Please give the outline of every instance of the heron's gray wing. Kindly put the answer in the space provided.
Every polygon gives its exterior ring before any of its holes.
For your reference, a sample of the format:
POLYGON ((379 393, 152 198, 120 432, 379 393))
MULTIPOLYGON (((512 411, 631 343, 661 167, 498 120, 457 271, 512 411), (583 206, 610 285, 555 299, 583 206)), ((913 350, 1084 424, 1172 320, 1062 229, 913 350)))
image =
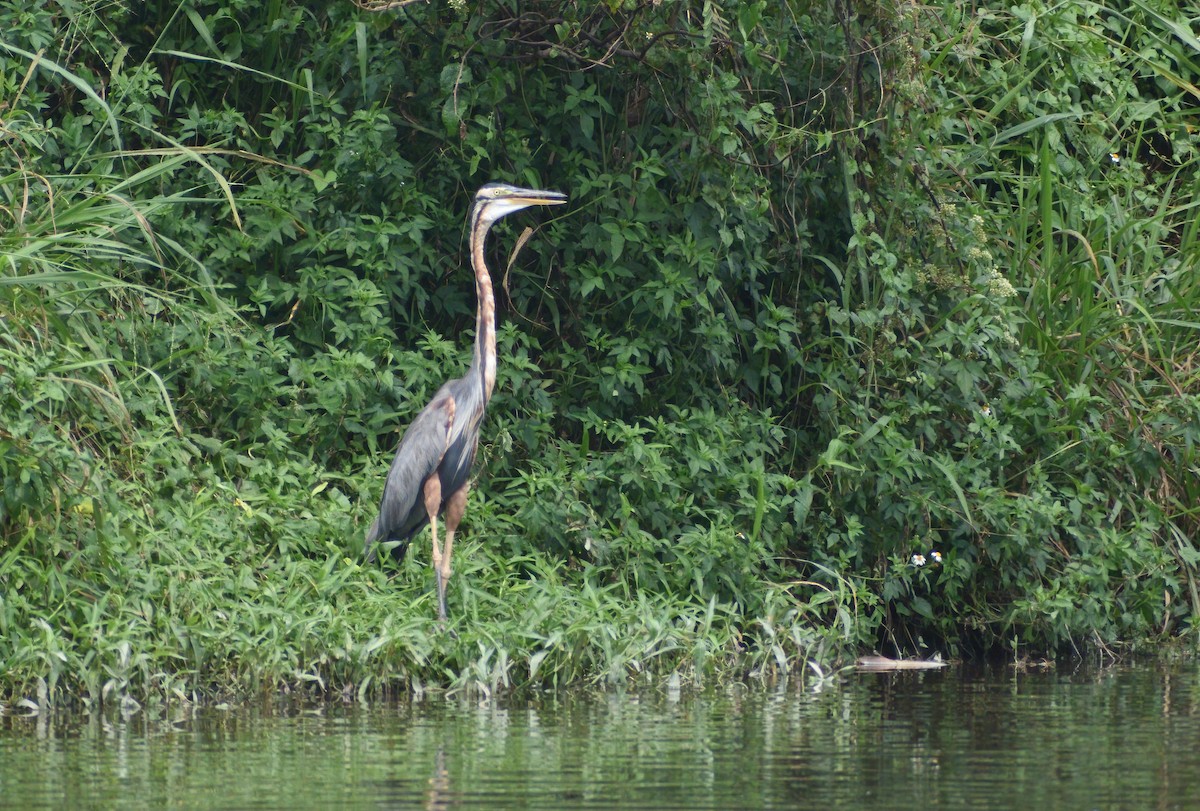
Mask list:
POLYGON ((473 367, 465 377, 448 381, 442 390, 454 399, 455 411, 446 451, 439 467, 444 499, 467 484, 475 460, 481 425, 486 409, 482 377, 473 367))
POLYGON ((375 557, 375 544, 386 541, 406 541, 428 520, 423 497, 423 483, 436 471, 445 453, 454 420, 455 407, 454 398, 440 391, 411 423, 400 442, 390 467, 380 505, 379 515, 368 532, 366 540, 366 551, 369 561, 375 557))

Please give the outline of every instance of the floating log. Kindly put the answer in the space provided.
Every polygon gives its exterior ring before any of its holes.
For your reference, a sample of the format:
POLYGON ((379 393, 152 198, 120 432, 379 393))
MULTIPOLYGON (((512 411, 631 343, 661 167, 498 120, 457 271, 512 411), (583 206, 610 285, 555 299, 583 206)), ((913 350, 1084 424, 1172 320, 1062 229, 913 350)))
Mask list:
POLYGON ((918 659, 894 659, 879 655, 866 655, 858 658, 856 664, 857 670, 875 672, 905 670, 928 670, 946 667, 947 663, 937 659, 922 660, 918 659))

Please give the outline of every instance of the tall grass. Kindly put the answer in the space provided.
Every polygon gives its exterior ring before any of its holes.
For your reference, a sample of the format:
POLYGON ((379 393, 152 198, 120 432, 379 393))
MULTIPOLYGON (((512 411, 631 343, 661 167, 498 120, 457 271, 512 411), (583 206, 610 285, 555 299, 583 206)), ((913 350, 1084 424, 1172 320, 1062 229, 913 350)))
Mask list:
MULTIPOLYGON (((989 167, 973 177, 988 194, 981 199, 1004 265, 1023 294, 1023 317, 1018 326, 1018 339, 1038 356, 1038 368, 1053 379, 1065 424, 1050 427, 1095 450, 1081 472, 1106 470, 1104 520, 1132 532, 1135 525, 1151 526, 1157 543, 1171 555, 1193 623, 1199 609, 1200 556, 1192 540, 1200 529, 1195 508, 1200 457, 1197 453, 1196 419, 1200 412, 1200 375, 1196 364, 1200 342, 1200 249, 1196 216, 1200 203, 1200 146, 1188 121, 1198 93, 1184 77, 1195 68, 1195 37, 1170 16, 1143 2, 1125 8, 1098 6, 1085 13, 1062 8, 1016 21, 997 41, 1022 31, 1022 48, 1011 67, 1025 70, 1021 81, 983 118, 1022 122, 994 136, 984 148, 969 148, 973 164, 989 167), (1057 49, 1078 41, 1089 55, 1062 63, 1038 60, 1057 49), (1084 96, 1073 112, 1041 112, 1044 102, 1065 101, 1084 96)), ((1161 629, 1172 627, 1171 593, 1166 594, 1161 629)))
POLYGON ((1191 134, 1190 113, 1200 94, 1184 77, 1195 69, 1196 38, 1175 20, 1145 3, 1134 3, 1131 9, 1103 7, 1100 17, 1120 23, 1104 27, 1098 39, 1122 57, 1112 60, 1114 68, 1141 78, 1142 89, 1094 111, 1103 141, 1085 140, 1094 149, 1106 142, 1109 149, 1070 163, 1061 158, 1065 142, 1082 136, 1053 122, 1030 133, 1038 174, 1004 177, 997 203, 1012 215, 1006 224, 1012 249, 1008 261, 1028 274, 1022 339, 1039 353, 1044 368, 1057 379, 1078 418, 1085 402, 1106 404, 1095 412, 1123 448, 1133 498, 1145 496, 1162 507, 1161 541, 1177 561, 1194 617, 1200 610, 1200 557, 1192 539, 1200 528, 1195 507, 1200 459, 1197 455, 1196 419, 1200 412, 1200 277, 1200 244, 1197 214, 1200 210, 1200 154, 1195 137, 1173 138, 1171 133, 1191 134))

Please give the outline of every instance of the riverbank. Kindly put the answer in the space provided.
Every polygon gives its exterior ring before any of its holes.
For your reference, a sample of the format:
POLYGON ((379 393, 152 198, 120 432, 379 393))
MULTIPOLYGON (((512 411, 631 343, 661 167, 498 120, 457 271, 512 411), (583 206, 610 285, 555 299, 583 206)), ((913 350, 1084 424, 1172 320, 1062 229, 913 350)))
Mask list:
POLYGON ((572 568, 538 553, 512 558, 473 541, 461 545, 450 593, 451 619, 444 630, 436 624, 431 569, 412 558, 395 572, 349 559, 337 545, 265 559, 248 539, 235 549, 224 536, 181 538, 149 535, 141 542, 80 549, 45 569, 34 569, 28 557, 7 559, 3 575, 12 588, 4 595, 1 629, 5 654, 0 701, 67 706, 182 701, 208 703, 275 693, 328 697, 383 698, 434 688, 486 696, 525 688, 635 684, 675 674, 677 683, 699 686, 723 680, 758 680, 801 669, 810 661, 825 668, 842 652, 842 633, 811 622, 830 608, 800 602, 801 587, 762 583, 753 616, 727 604, 659 594, 633 593, 602 567, 572 568))

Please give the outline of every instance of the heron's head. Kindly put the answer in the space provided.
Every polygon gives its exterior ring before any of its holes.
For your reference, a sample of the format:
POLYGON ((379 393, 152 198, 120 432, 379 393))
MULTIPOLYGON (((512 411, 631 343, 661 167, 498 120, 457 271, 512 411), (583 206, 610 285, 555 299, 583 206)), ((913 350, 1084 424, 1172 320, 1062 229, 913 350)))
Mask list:
POLYGON ((559 192, 523 188, 501 183, 489 183, 480 188, 475 197, 475 218, 483 221, 485 225, 489 226, 502 217, 530 206, 539 205, 559 205, 567 202, 567 196, 559 192))

